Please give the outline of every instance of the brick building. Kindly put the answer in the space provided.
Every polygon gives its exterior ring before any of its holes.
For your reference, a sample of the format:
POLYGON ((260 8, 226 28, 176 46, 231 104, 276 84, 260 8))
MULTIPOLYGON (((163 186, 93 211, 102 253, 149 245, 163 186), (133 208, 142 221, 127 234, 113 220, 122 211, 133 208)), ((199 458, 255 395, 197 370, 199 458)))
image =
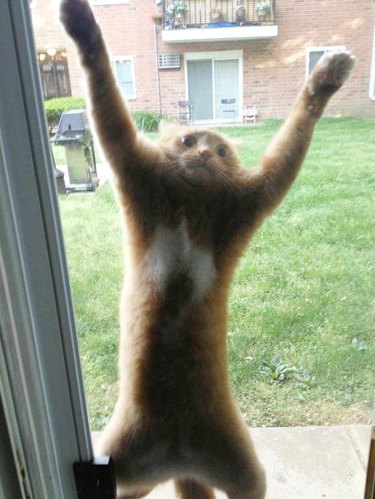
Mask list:
MULTIPOLYGON (((177 101, 190 99, 193 103, 195 121, 210 122, 224 120, 228 117, 241 121, 243 106, 256 104, 261 118, 281 118, 285 117, 306 75, 324 51, 340 48, 352 51, 357 56, 357 63, 350 80, 332 100, 327 110, 327 115, 375 117, 375 2, 371 0, 356 1, 350 0, 269 0, 270 7, 264 15, 256 10, 257 0, 178 0, 187 6, 185 13, 171 13, 170 0, 91 0, 95 14, 104 34, 112 58, 116 76, 132 111, 148 109, 175 116, 177 101), (155 25, 150 16, 158 12, 164 14, 163 25, 155 25), (230 109, 222 102, 229 99, 230 109)), ((54 4, 49 0, 33 0, 31 9, 39 60, 45 53, 46 60, 58 66, 55 70, 63 90, 77 96, 84 95, 83 76, 73 44, 64 34, 58 23, 54 4), (68 60, 69 80, 64 64, 68 60)))

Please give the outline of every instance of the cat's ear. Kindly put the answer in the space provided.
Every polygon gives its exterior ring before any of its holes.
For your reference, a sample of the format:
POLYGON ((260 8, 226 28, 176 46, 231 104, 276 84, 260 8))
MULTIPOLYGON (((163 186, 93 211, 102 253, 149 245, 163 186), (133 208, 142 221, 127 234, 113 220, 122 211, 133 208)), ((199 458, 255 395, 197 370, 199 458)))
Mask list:
POLYGON ((164 135, 164 134, 175 133, 178 128, 178 124, 174 122, 168 121, 164 119, 161 119, 161 120, 158 127, 159 132, 164 135))

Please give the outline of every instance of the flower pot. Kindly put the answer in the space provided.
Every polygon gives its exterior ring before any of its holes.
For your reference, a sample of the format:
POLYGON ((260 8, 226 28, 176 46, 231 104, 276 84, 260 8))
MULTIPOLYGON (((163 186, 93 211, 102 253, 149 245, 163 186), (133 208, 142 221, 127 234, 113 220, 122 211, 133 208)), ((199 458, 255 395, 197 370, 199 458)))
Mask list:
POLYGON ((177 12, 174 18, 174 24, 177 28, 178 27, 184 24, 185 20, 185 13, 183 12, 177 12))
POLYGON ((218 21, 220 20, 222 15, 221 12, 213 12, 215 13, 211 13, 210 16, 212 21, 218 21))

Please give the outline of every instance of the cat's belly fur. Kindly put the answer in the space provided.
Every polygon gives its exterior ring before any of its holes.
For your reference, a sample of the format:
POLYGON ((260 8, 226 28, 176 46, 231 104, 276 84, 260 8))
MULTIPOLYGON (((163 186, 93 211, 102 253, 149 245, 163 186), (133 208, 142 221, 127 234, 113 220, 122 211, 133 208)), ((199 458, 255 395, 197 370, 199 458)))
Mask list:
POLYGON ((161 226, 157 227, 153 236, 150 247, 145 257, 146 271, 155 283, 159 292, 163 293, 176 275, 183 272, 190 280, 192 284, 192 289, 191 298, 193 302, 201 300, 210 289, 216 277, 216 271, 212 255, 209 251, 199 248, 189 237, 185 221, 176 228, 168 228, 161 226))
MULTIPOLYGON (((130 289, 125 299, 127 312, 124 316, 124 339, 126 343, 123 350, 124 382, 137 387, 136 405, 140 411, 162 416, 169 411, 179 415, 173 418, 176 424, 184 412, 204 399, 207 388, 200 381, 202 371, 206 373, 205 380, 209 383, 213 352, 212 344, 206 353, 203 344, 207 345, 206 318, 207 299, 214 286, 217 275, 213 255, 208 251, 197 246, 188 235, 187 223, 183 222, 175 228, 160 225, 156 228, 142 263, 142 274, 139 278, 145 285, 130 289), (133 306, 140 297, 140 307, 133 306)), ((216 365, 212 372, 218 370, 216 365)))

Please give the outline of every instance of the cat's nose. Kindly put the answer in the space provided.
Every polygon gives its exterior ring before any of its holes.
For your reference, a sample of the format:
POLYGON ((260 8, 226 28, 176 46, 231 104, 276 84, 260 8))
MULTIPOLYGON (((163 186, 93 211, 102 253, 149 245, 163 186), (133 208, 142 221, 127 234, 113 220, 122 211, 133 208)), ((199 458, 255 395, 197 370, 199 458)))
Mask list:
POLYGON ((200 152, 200 154, 204 160, 208 160, 212 155, 211 151, 207 149, 201 149, 200 152))

